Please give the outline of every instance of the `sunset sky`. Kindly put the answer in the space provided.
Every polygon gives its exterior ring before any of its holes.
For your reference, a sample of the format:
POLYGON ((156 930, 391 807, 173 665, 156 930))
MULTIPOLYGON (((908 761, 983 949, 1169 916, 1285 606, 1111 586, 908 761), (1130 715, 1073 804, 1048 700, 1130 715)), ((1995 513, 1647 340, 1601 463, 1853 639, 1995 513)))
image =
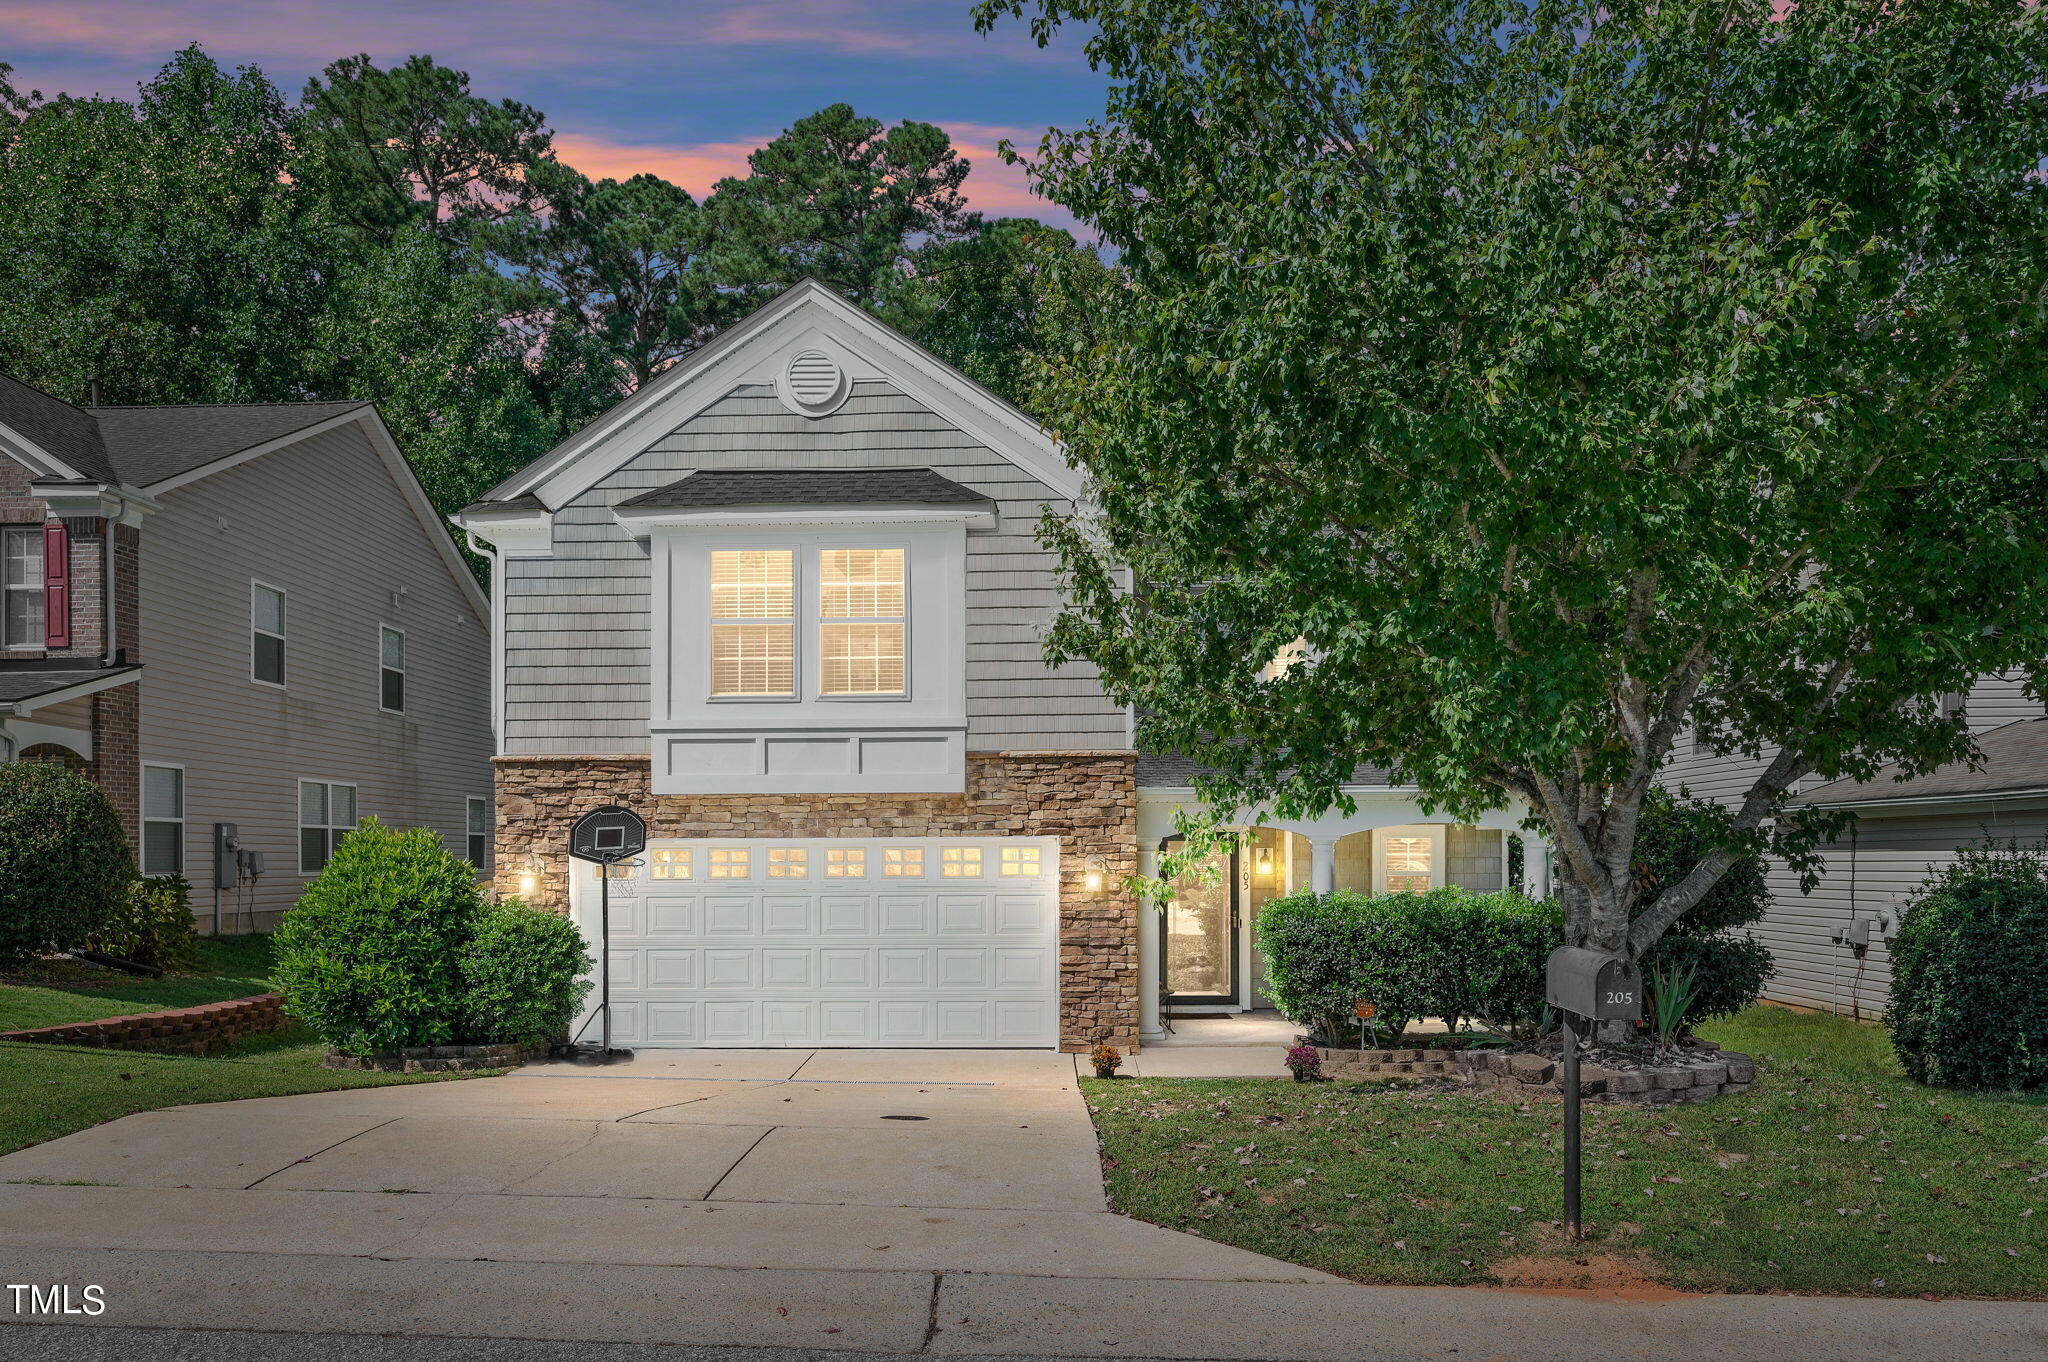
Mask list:
POLYGON ((1030 214, 1071 226, 1067 214, 1030 196, 1021 174, 998 162, 992 148, 1005 136, 1030 147, 1047 125, 1072 126, 1101 111, 1103 80, 1089 70, 1072 35, 1041 52, 1021 21, 1007 21, 987 39, 973 31, 969 0, 349 0, 314 4, 281 0, 0 0, 0 55, 22 88, 127 97, 179 47, 196 40, 225 65, 257 64, 291 96, 328 61, 364 50, 382 64, 422 52, 470 74, 477 94, 524 101, 549 115, 563 159, 594 177, 654 171, 700 195, 721 175, 743 171, 747 153, 805 114, 838 100, 889 122, 915 118, 943 126, 974 166, 966 187, 972 205, 991 215, 1030 214))

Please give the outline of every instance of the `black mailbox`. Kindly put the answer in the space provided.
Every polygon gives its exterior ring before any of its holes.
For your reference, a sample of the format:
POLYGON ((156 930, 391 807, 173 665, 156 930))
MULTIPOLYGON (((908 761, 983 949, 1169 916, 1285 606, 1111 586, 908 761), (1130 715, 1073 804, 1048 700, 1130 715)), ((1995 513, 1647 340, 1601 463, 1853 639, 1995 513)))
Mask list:
POLYGON ((1546 969, 1546 1001, 1554 1008, 1593 1020, 1640 1020, 1642 1005, 1640 970, 1622 957, 1587 948, 1561 947, 1549 954, 1546 969))
POLYGON ((570 854, 579 859, 609 863, 639 854, 646 845, 645 822, 636 814, 622 806, 608 805, 585 814, 571 826, 570 854))

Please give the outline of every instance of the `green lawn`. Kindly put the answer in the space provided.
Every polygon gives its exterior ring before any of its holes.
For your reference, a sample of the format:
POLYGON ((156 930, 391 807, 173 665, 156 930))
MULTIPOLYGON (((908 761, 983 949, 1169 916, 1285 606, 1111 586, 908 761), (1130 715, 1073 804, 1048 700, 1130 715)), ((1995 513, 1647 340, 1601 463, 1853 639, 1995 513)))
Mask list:
POLYGON ((447 1081, 479 1075, 404 1075, 325 1070, 317 1066, 327 1049, 307 1031, 300 1029, 254 1038, 231 1051, 204 1057, 162 1055, 106 1049, 0 1042, 0 1155, 130 1114, 170 1106, 401 1083, 447 1081))
POLYGON ((2048 1102, 1926 1089, 1902 1078, 1882 1029, 1762 1007, 1706 1031, 1711 1038, 1762 1060, 1759 1085, 1745 1096, 1657 1111, 1590 1103, 1586 1109, 1585 1204, 1589 1242, 1572 1250, 1559 1234, 1561 1104, 1455 1092, 1426 1094, 1391 1085, 1295 1084, 1287 1079, 1083 1081, 1101 1136, 1112 1204, 1125 1214, 1362 1281, 1423 1283, 1660 1284, 1681 1289, 2048 1297, 2048 1102))
POLYGON ((200 939, 198 959, 194 971, 151 980, 70 961, 43 962, 11 973, 0 984, 0 1032, 177 1008, 270 992, 271 938, 264 934, 200 939))

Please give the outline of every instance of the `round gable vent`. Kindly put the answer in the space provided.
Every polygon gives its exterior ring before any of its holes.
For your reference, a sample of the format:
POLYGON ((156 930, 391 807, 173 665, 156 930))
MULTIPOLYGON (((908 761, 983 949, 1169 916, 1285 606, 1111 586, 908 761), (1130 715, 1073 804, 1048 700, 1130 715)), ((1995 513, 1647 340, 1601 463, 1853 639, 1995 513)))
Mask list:
POLYGON ((848 386, 846 373, 837 362, 823 352, 814 350, 800 353, 790 360, 785 375, 784 390, 790 402, 808 414, 823 415, 836 408, 844 399, 848 386))

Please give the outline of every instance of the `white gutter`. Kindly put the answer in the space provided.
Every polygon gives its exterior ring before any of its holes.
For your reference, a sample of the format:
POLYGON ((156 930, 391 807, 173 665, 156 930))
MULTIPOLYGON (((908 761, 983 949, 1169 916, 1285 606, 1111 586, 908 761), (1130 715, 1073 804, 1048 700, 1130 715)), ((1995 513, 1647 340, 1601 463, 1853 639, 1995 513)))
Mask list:
POLYGON ((497 755, 504 755, 504 598, 501 557, 495 547, 488 547, 478 539, 474 531, 464 527, 470 549, 490 564, 489 612, 490 626, 490 707, 494 749, 497 755))

